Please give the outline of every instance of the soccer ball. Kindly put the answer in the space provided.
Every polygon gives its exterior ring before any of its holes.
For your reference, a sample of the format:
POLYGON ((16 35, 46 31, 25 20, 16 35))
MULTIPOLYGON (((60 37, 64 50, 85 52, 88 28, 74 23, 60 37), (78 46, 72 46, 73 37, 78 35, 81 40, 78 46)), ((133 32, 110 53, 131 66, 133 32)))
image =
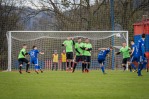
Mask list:
POLYGON ((122 36, 120 35, 122 34, 118 33, 117 32, 116 37, 120 38, 122 36))

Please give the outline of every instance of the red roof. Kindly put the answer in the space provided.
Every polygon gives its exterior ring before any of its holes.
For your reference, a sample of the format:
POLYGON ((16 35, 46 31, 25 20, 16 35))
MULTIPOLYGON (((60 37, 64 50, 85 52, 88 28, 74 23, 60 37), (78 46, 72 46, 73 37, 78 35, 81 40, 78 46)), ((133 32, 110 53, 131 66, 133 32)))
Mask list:
POLYGON ((134 23, 133 25, 144 25, 142 24, 147 25, 149 25, 149 19, 145 19, 147 20, 142 20, 144 21, 134 23))

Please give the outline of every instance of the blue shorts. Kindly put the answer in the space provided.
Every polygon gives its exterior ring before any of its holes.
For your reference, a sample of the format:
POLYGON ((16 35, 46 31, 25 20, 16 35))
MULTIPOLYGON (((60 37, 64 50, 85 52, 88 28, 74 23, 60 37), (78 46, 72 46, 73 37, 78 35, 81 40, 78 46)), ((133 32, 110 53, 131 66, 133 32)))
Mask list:
POLYGON ((38 65, 38 58, 34 58, 30 60, 31 63, 37 65, 38 65))
POLYGON ((139 56, 139 61, 140 63, 147 62, 147 59, 143 56, 139 56))
POLYGON ((41 67, 37 65, 38 66, 35 66, 36 71, 37 70, 41 69, 41 67))
POLYGON ((137 56, 132 56, 130 61, 131 63, 134 62, 139 62, 139 57, 137 56))
POLYGON ((100 64, 104 64, 105 63, 105 59, 98 59, 98 63, 100 64))

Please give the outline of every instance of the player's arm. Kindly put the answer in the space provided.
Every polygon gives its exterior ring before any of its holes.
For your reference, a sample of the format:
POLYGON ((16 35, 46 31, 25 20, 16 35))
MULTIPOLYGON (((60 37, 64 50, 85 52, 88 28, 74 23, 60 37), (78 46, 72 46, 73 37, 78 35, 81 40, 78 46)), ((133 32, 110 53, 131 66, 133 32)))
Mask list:
POLYGON ((132 55, 134 52, 134 47, 133 47, 130 55, 132 55))
POLYGON ((116 52, 116 55, 118 55, 122 52, 116 52))
POLYGON ((22 51, 22 54, 24 57, 29 54, 22 51))
POLYGON ((85 50, 85 47, 79 47, 83 50, 85 50))
POLYGON ((64 41, 62 45, 62 46, 66 46, 66 42, 64 41))
POLYGON ((86 51, 91 51, 93 49, 91 48, 86 48, 86 51))
POLYGON ((92 50, 92 46, 91 44, 91 48, 85 48, 86 51, 91 51, 92 50))
POLYGON ((117 55, 121 54, 122 50, 121 52, 121 48, 118 53, 117 51, 116 54, 117 55))
POLYGON ((72 40, 72 44, 75 45, 75 42, 73 37, 70 39, 72 40))
POLYGON ((81 54, 76 47, 75 50, 77 53, 81 54))
POLYGON ((40 52, 38 53, 43 55, 44 53, 45 52, 40 52))
POLYGON ((35 52, 40 54, 44 54, 45 53, 38 50, 35 51, 35 52))
POLYGON ((141 46, 142 53, 144 56, 145 52, 145 49, 144 45, 141 46))

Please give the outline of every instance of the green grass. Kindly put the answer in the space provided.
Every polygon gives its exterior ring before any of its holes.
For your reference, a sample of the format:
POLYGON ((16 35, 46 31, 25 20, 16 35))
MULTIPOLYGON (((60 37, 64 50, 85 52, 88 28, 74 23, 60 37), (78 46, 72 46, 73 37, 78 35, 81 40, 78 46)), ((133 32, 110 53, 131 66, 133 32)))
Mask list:
POLYGON ((70 73, 58 71, 57 72, 53 71, 46 71, 42 74, 38 74, 38 75, 33 72, 30 74, 26 74, 24 71, 22 75, 21 75, 17 72, 0 72, 0 99, 149 99, 149 73, 143 71, 143 75, 142 77, 138 77, 136 73, 131 73, 127 71, 126 72, 118 71, 113 71, 109 70, 107 75, 103 75, 100 71, 91 71, 90 73, 86 74, 82 74, 80 70, 75 73, 70 73))

